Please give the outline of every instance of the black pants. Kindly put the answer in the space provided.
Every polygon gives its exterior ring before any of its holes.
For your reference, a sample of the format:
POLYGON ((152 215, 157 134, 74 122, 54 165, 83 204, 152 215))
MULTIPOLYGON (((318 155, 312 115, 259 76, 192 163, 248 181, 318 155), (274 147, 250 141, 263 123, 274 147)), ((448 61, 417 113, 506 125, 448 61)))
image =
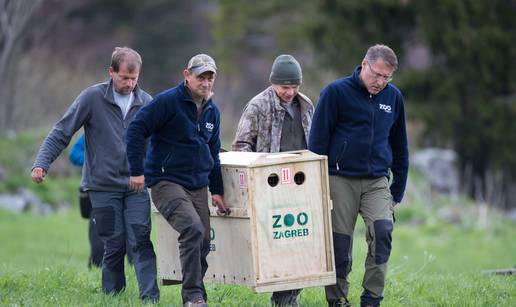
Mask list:
POLYGON ((96 228, 91 215, 92 208, 90 199, 87 192, 81 189, 80 192, 80 212, 82 217, 89 220, 88 233, 90 248, 90 255, 88 263, 88 267, 94 266, 101 267, 104 252, 104 248, 103 243, 99 236, 98 236, 96 228))
POLYGON ((292 289, 294 290, 277 291, 273 292, 273 293, 271 297, 271 302, 272 306, 279 306, 277 307, 287 306, 291 307, 294 306, 298 306, 298 302, 297 299, 302 289, 292 289))
POLYGON ((159 289, 156 282, 157 271, 156 266, 156 258, 150 238, 151 229, 150 206, 150 201, 147 191, 141 192, 124 192, 88 191, 92 205, 92 214, 97 228, 97 232, 104 244, 104 255, 102 263, 102 288, 105 293, 119 293, 125 289, 126 283, 124 264, 124 257, 126 250, 132 250, 134 254, 134 270, 139 286, 140 298, 144 301, 152 301, 157 302, 159 298, 159 289))
MULTIPOLYGON (((88 267, 90 268, 93 266, 97 267, 101 267, 103 258, 104 250, 104 245, 99 235, 98 235, 96 227, 91 214, 92 208, 91 202, 87 192, 81 189, 80 190, 80 196, 79 200, 80 206, 80 212, 82 217, 89 220, 88 233, 90 248, 90 256, 88 262, 88 267)), ((133 252, 129 248, 126 252, 129 263, 132 264, 133 262, 133 252)))

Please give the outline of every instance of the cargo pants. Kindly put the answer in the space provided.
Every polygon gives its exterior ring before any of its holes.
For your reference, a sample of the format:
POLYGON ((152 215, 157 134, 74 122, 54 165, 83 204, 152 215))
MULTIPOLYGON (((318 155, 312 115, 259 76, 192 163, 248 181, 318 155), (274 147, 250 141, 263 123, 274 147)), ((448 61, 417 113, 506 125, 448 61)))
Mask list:
POLYGON ((364 289, 361 298, 361 306, 378 306, 383 298, 383 292, 387 270, 387 264, 391 251, 393 224, 393 213, 392 200, 387 177, 361 179, 338 176, 330 176, 330 193, 333 204, 332 217, 334 250, 337 280, 337 284, 325 288, 326 296, 329 306, 338 306, 339 301, 342 305, 348 302, 348 297, 349 284, 347 279, 352 267, 352 254, 353 234, 358 214, 362 215, 366 228, 366 239, 368 246, 368 251, 365 263, 365 272, 362 284, 364 289))
POLYGON ((91 268, 93 266, 98 267, 102 267, 102 262, 104 251, 104 244, 99 236, 95 226, 94 219, 93 215, 91 214, 92 208, 91 202, 87 191, 85 191, 81 187, 79 196, 80 212, 82 217, 89 220, 88 233, 89 242, 90 246, 90 256, 88 262, 88 268, 91 268))
POLYGON ((156 208, 174 229, 180 234, 178 238, 179 244, 180 261, 182 272, 182 297, 183 303, 190 302, 194 302, 201 297, 207 302, 207 295, 203 281, 208 266, 206 258, 210 250, 210 228, 208 200, 208 195, 206 187, 194 190, 189 190, 178 184, 166 181, 161 181, 151 187, 151 194, 152 200, 156 208))
POLYGON ((126 285, 124 270, 124 257, 126 250, 126 240, 129 245, 127 249, 133 250, 133 263, 139 286, 140 298, 144 301, 158 302, 160 296, 157 281, 156 257, 150 237, 151 230, 150 209, 150 201, 147 190, 143 192, 118 192, 88 191, 92 205, 92 213, 97 232, 104 244, 104 254, 102 264, 102 288, 105 293, 118 293, 124 290, 126 285))

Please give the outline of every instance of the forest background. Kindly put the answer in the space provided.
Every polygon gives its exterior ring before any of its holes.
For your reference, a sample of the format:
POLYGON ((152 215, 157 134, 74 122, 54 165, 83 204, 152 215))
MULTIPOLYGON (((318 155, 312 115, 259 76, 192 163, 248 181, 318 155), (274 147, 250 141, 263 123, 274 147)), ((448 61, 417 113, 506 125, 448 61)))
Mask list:
POLYGON ((222 111, 223 137, 227 147, 233 137, 237 121, 246 102, 267 86, 272 61, 278 54, 291 53, 301 62, 304 72, 302 90, 317 102, 320 90, 331 80, 348 75, 361 60, 368 46, 377 43, 387 44, 397 52, 401 65, 392 82, 405 94, 411 150, 428 146, 453 149, 456 153, 462 191, 473 198, 504 208, 515 207, 516 153, 515 89, 516 35, 516 2, 512 0, 420 1, 401 0, 353 1, 244 1, 92 0, 76 1, 52 0, 0 0, 0 128, 3 135, 29 129, 47 129, 59 118, 82 89, 108 78, 109 56, 115 46, 131 46, 143 54, 144 64, 139 84, 153 95, 181 82, 181 72, 192 55, 203 52, 211 54, 220 66, 214 97, 222 111))

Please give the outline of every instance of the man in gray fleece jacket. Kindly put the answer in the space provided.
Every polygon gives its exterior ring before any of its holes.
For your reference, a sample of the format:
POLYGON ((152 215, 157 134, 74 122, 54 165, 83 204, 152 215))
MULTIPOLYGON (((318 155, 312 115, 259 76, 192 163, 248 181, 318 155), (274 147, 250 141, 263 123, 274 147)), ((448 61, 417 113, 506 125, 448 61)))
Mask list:
POLYGON ((126 237, 134 256, 134 266, 139 285, 140 296, 143 301, 157 302, 159 298, 159 290, 156 280, 156 258, 150 238, 151 227, 150 214, 150 201, 147 191, 131 191, 129 184, 129 175, 125 137, 128 125, 138 111, 151 100, 151 96, 138 87, 137 83, 142 62, 140 55, 132 49, 125 47, 117 47, 114 51, 109 69, 110 81, 88 87, 80 94, 66 112, 61 120, 56 123, 41 146, 32 169, 32 179, 37 183, 43 182, 51 164, 67 146, 76 131, 84 126, 85 138, 85 157, 81 187, 88 191, 92 204, 92 214, 98 233, 104 244, 104 254, 102 266, 102 288, 105 293, 119 293, 125 289, 124 258, 126 247, 126 237))

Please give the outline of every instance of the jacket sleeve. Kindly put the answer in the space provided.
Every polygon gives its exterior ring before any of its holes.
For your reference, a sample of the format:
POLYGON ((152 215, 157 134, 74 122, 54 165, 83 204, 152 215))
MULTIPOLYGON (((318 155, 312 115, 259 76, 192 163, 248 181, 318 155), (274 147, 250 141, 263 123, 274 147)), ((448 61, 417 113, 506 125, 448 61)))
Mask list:
POLYGON ((146 139, 149 137, 163 125, 167 120, 173 114, 171 108, 167 108, 165 101, 161 96, 157 96, 150 103, 139 110, 129 125, 126 134, 126 149, 130 173, 131 176, 139 176, 144 174, 144 157, 146 150, 146 139))
POLYGON ((406 185, 408 173, 409 159, 408 145, 406 127, 404 105, 403 97, 399 93, 398 104, 399 112, 393 126, 392 127, 389 136, 389 142, 392 150, 393 160, 391 171, 393 175, 392 183, 390 188, 393 198, 393 202, 400 203, 403 197, 406 185))
POLYGON ((70 162, 74 165, 80 167, 82 167, 84 163, 85 147, 85 137, 84 133, 83 133, 76 142, 73 146, 70 152, 68 157, 70 162))
POLYGON ((219 152, 221 147, 220 136, 220 114, 221 113, 217 112, 213 133, 208 143, 210 150, 214 163, 212 170, 209 176, 209 189, 212 195, 224 195, 224 191, 222 178, 220 161, 219 156, 219 152))
POLYGON ((237 129, 234 141, 232 145, 232 151, 238 151, 255 152, 256 150, 259 122, 259 109, 251 100, 246 106, 240 119, 237 129))
POLYGON ((328 155, 330 142, 334 129, 338 119, 338 102, 333 91, 330 87, 326 87, 321 93, 320 98, 315 110, 310 131, 308 150, 321 155, 328 155))
POLYGON ((61 153, 68 145, 75 132, 85 123, 90 116, 90 107, 88 101, 94 93, 90 90, 87 89, 80 94, 65 113, 61 120, 56 123, 43 142, 40 148, 32 168, 40 167, 47 171, 50 166, 61 153))

